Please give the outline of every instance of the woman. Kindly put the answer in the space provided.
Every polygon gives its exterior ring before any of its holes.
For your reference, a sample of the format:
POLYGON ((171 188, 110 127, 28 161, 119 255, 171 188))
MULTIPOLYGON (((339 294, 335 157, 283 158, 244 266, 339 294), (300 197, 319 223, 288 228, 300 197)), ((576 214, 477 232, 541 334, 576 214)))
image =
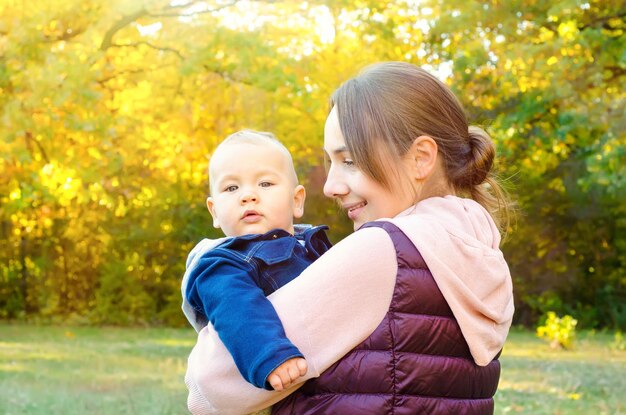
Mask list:
POLYGON ((448 413, 493 414, 493 398, 501 371, 497 358, 506 338, 513 314, 512 284, 508 268, 499 249, 500 235, 492 216, 506 211, 507 205, 490 173, 495 154, 493 143, 485 131, 468 125, 461 105, 447 86, 425 71, 407 63, 392 62, 373 65, 342 85, 332 96, 332 109, 326 121, 324 147, 330 166, 324 193, 337 200, 353 222, 356 232, 337 244, 296 279, 269 297, 284 324, 288 338, 302 351, 309 363, 308 382, 280 393, 261 391, 245 383, 211 327, 203 330, 190 356, 186 382, 190 391, 188 405, 193 413, 247 413, 276 403, 272 413, 315 414, 448 413))

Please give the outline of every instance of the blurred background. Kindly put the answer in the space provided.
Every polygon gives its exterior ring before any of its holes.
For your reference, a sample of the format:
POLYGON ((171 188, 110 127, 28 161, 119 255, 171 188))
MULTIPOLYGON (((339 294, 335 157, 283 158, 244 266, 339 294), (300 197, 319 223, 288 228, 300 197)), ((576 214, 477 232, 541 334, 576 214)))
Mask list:
POLYGON ((219 236, 204 205, 208 191, 207 162, 217 143, 234 131, 247 128, 274 132, 290 149, 308 195, 303 223, 328 223, 335 243, 351 231, 351 222, 321 193, 325 177, 322 154, 323 128, 331 92, 367 64, 385 60, 407 61, 426 68, 451 86, 464 105, 471 123, 485 127, 498 146, 497 174, 517 204, 517 219, 512 222, 503 248, 513 276, 516 307, 515 324, 501 357, 503 371, 496 397, 496 414, 626 414, 623 393, 626 383, 626 209, 626 4, 621 0, 495 0, 301 1, 87 0, 0 0, 0 413, 8 415, 184 414, 187 392, 182 380, 196 336, 181 314, 180 282, 187 253, 202 238, 219 236))
POLYGON ((180 307, 180 282, 187 253, 201 238, 219 236, 204 205, 208 190, 207 161, 216 144, 233 131, 248 128, 274 132, 291 151, 308 194, 304 223, 328 223, 335 243, 352 230, 349 222, 321 193, 325 175, 322 154, 323 127, 331 92, 365 65, 382 60, 407 61, 426 68, 450 85, 464 104, 471 122, 487 129, 498 146, 497 175, 517 202, 518 214, 503 248, 515 280, 516 323, 531 327, 546 319, 549 311, 574 317, 582 329, 626 329, 626 300, 626 5, 620 0, 499 1, 443 0, 353 1, 243 1, 0 0, 0 319, 52 324, 144 326, 185 326, 180 307))

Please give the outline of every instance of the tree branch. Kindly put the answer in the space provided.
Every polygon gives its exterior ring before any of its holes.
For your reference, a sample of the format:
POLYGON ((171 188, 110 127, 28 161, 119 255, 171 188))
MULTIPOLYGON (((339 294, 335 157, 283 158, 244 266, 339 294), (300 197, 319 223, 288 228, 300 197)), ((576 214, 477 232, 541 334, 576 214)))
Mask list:
POLYGON ((116 23, 106 32, 100 47, 101 52, 107 49, 112 46, 113 37, 117 32, 125 27, 134 21, 143 16, 148 14, 148 12, 144 7, 136 12, 127 16, 125 16, 116 23))
MULTIPOLYGON (((229 3, 222 5, 218 7, 206 10, 198 11, 190 13, 147 13, 151 17, 185 17, 203 14, 212 13, 232 6, 236 4, 239 0, 234 0, 229 3)), ((192 2, 185 5, 177 6, 169 6, 168 9, 181 8, 189 7, 197 2, 192 2)))
POLYGON ((31 143, 33 143, 38 147, 39 151, 46 163, 47 164, 51 163, 50 162, 48 156, 41 144, 37 140, 33 138, 32 134, 30 131, 26 131, 25 136, 27 147, 31 152, 32 154, 31 143))
POLYGON ((112 44, 108 47, 134 47, 144 45, 157 50, 165 52, 170 52, 175 54, 182 60, 184 60, 184 57, 181 52, 175 49, 167 47, 160 47, 152 44, 146 41, 141 41, 125 44, 112 44))
POLYGON ((70 31, 69 29, 65 31, 57 37, 53 37, 45 36, 46 37, 45 42, 50 43, 62 41, 66 41, 78 36, 85 32, 85 28, 80 28, 82 29, 73 29, 70 31))
MULTIPOLYGON (((113 42, 113 38, 116 33, 139 18, 144 16, 155 17, 179 17, 197 15, 195 14, 211 13, 232 6, 237 3, 238 0, 233 0, 231 2, 212 9, 208 10, 185 14, 186 13, 150 13, 146 8, 142 8, 134 13, 123 17, 112 26, 105 34, 101 43, 100 48, 101 52, 107 50, 109 47, 114 46, 113 42)), ((168 6, 165 10, 183 9, 199 3, 195 1, 190 2, 182 5, 168 6)))
POLYGON ((581 31, 588 28, 593 27, 597 27, 599 23, 601 27, 607 30, 613 31, 618 29, 612 27, 608 25, 608 21, 613 18, 624 19, 626 16, 626 12, 622 12, 621 14, 598 17, 587 22, 588 23, 578 25, 578 29, 581 31))
POLYGON ((611 77, 606 79, 607 82, 611 82, 622 77, 626 75, 626 69, 615 66, 608 66, 604 68, 610 70, 612 74, 612 76, 611 77))
POLYGON ((109 76, 99 79, 95 81, 102 86, 104 88, 105 88, 105 84, 109 81, 118 77, 119 76, 129 74, 133 74, 144 73, 147 71, 144 69, 140 69, 136 70, 131 70, 121 71, 109 76))
POLYGON ((204 64, 203 67, 206 71, 217 75, 226 81, 239 84, 257 88, 264 90, 248 80, 241 78, 236 78, 232 76, 225 72, 214 69, 211 69, 208 65, 204 64))

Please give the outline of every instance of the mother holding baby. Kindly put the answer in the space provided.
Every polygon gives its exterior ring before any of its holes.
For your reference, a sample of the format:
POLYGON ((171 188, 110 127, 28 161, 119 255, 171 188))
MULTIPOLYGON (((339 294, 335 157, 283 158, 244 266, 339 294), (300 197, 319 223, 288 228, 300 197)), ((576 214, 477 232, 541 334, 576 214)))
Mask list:
POLYGON ((190 356, 186 379, 189 390, 188 406, 193 414, 244 414, 271 406, 274 414, 489 414, 494 412, 493 398, 500 376, 499 356, 514 316, 511 275, 499 247, 501 238, 498 223, 505 222, 509 206, 491 172, 496 150, 489 136, 480 128, 469 126, 462 105, 446 85, 419 67, 407 63, 389 62, 370 66, 335 90, 324 131, 324 150, 330 166, 323 193, 336 200, 354 223, 355 232, 329 250, 295 279, 269 297, 291 339, 308 361, 308 372, 295 386, 280 392, 257 389, 244 380, 212 327, 203 329, 190 356))

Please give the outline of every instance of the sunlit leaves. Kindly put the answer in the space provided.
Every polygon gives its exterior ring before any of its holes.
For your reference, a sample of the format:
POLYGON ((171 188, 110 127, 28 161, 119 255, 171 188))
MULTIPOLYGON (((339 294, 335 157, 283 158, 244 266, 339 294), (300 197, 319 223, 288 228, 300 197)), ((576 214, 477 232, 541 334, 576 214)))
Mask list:
POLYGON ((508 248, 519 291, 539 292, 545 286, 557 287, 564 300, 564 311, 582 313, 586 325, 602 324, 596 315, 609 313, 613 324, 626 321, 617 304, 626 293, 622 290, 604 290, 621 285, 617 278, 607 277, 600 282, 600 273, 610 274, 613 266, 624 266, 623 231, 620 219, 625 214, 626 187, 624 181, 624 97, 623 88, 626 72, 623 5, 618 2, 593 2, 560 1, 547 3, 519 2, 474 4, 461 2, 434 2, 436 7, 449 6, 454 12, 440 15, 430 31, 434 49, 455 61, 454 88, 473 114, 488 121, 504 158, 499 165, 503 174, 512 178, 516 196, 521 208, 519 227, 508 248), (569 245, 578 254, 570 260, 561 254, 569 245), (583 304, 603 304, 602 310, 585 311, 583 304))
POLYGON ((320 149, 328 99, 335 88, 365 65, 382 60, 407 60, 433 71, 453 87, 475 123, 486 124, 498 145, 500 174, 516 185, 512 190, 521 207, 520 223, 510 242, 508 255, 523 299, 546 286, 562 289, 564 304, 591 303, 601 297, 606 304, 624 293, 614 288, 623 276, 616 270, 626 266, 624 207, 626 152, 623 86, 626 67, 623 12, 618 1, 507 2, 427 1, 314 1, 310 2, 216 1, 180 3, 164 1, 30 1, 0 1, 0 211, 3 259, 0 306, 6 316, 26 312, 39 315, 88 316, 92 321, 117 323, 180 322, 178 290, 186 253, 200 238, 217 236, 204 205, 208 190, 206 162, 214 148, 226 135, 244 127, 274 132, 290 149, 308 195, 305 221, 330 224, 338 237, 352 228, 320 193, 324 178, 320 149))

